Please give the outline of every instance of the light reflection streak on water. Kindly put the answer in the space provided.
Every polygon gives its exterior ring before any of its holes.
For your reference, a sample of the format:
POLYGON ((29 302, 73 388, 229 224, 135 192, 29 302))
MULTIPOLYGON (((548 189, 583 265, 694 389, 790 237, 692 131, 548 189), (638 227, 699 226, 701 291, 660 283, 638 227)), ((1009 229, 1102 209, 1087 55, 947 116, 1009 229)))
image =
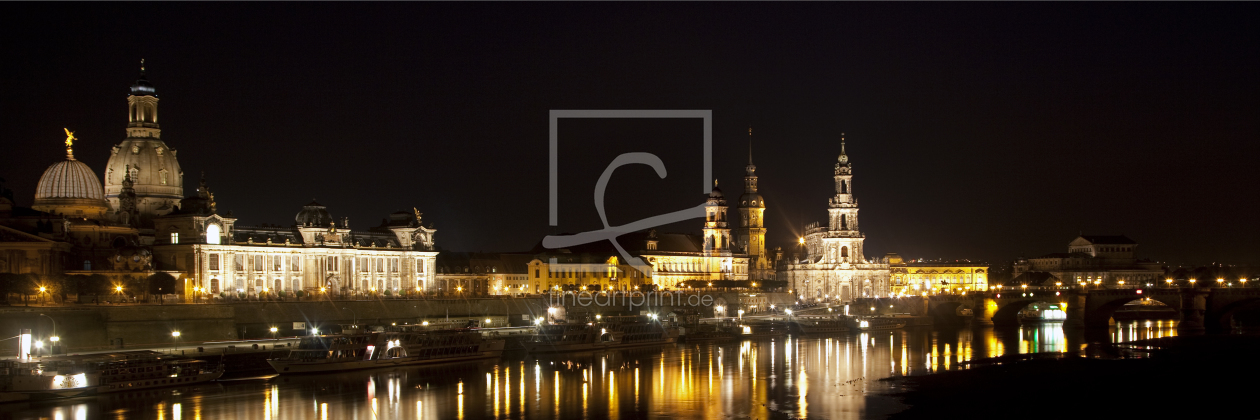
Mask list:
MULTIPOLYGON (((314 376, 283 376, 267 380, 241 381, 149 392, 145 396, 124 398, 103 396, 86 405, 82 401, 52 402, 26 417, 51 419, 120 418, 249 418, 269 420, 414 417, 404 410, 415 408, 415 418, 639 418, 664 414, 677 418, 782 418, 789 417, 856 418, 879 402, 871 397, 887 389, 879 378, 967 368, 974 359, 1023 352, 1064 353, 1075 351, 1086 342, 1082 335, 1061 329, 1061 324, 1043 324, 1011 329, 877 331, 851 335, 799 336, 720 343, 687 343, 646 349, 537 356, 508 356, 504 359, 446 367, 389 369, 314 376), (388 397, 380 399, 375 387, 384 382, 388 397), (525 404, 530 385, 534 387, 533 404, 525 404)), ((1123 321, 1091 340, 1146 339, 1176 335, 1174 321, 1123 321)))

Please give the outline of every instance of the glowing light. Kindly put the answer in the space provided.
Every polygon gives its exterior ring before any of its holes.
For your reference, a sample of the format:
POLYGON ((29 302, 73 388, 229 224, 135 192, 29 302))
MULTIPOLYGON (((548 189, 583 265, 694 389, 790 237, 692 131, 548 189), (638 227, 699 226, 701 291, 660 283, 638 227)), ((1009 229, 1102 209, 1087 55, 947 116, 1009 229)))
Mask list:
POLYGON ((803 237, 799 237, 798 239, 798 243, 802 245, 805 243, 805 239, 803 237))

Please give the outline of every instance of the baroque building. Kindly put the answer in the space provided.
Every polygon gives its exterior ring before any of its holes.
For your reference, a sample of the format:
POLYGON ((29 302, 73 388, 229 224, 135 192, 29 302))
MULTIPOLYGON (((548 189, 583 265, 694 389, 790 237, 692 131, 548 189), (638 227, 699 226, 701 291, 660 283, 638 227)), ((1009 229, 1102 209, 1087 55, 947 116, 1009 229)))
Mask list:
POLYGON ((1052 286, 1057 284, 1084 286, 1116 286, 1122 283, 1129 286, 1160 284, 1164 279, 1165 270, 1160 263, 1136 258, 1135 251, 1138 243, 1124 235, 1082 235, 1069 242, 1067 253, 1052 253, 1033 258, 1020 258, 1014 263, 1011 284, 1017 285, 1022 284, 1052 286))
POLYGON ((298 212, 293 226, 241 226, 233 215, 218 212, 214 196, 206 187, 204 176, 196 193, 183 198, 183 174, 174 153, 160 138, 156 91, 145 76, 142 62, 141 76, 130 89, 126 140, 114 147, 102 181, 88 165, 74 158, 74 134, 67 129, 65 159, 52 163, 39 180, 31 208, 16 205, 9 190, 0 186, 0 275, 28 276, 32 283, 53 284, 66 275, 90 276, 89 284, 76 286, 79 294, 101 294, 101 300, 143 295, 181 295, 185 298, 281 292, 344 294, 426 291, 434 289, 435 229, 422 225, 419 211, 392 213, 376 227, 352 231, 347 219, 335 220, 325 207, 313 201, 298 212))
POLYGON ((889 253, 886 259, 889 266, 891 280, 890 293, 894 296, 938 295, 945 294, 964 294, 970 291, 982 291, 988 288, 988 278, 989 267, 985 264, 966 261, 942 261, 904 260, 899 254, 889 253))
POLYGON ((433 289, 436 255, 433 240, 436 230, 421 226, 421 213, 394 212, 379 226, 363 231, 350 230, 347 218, 337 222, 323 205, 314 201, 302 207, 289 228, 275 225, 239 226, 231 215, 220 215, 203 179, 197 193, 184 199, 176 211, 155 219, 156 243, 153 248, 159 267, 180 273, 186 295, 197 293, 210 296, 253 295, 261 293, 326 293, 331 295, 396 294, 429 291, 433 289))
POLYGON ((132 86, 128 98, 128 121, 125 140, 113 147, 104 174, 104 195, 112 211, 120 213, 129 213, 130 223, 142 228, 151 228, 155 217, 171 213, 183 198, 183 174, 174 151, 161 138, 161 130, 158 121, 158 98, 155 87, 147 80, 142 59, 140 76, 132 86), (134 204, 125 205, 127 178, 130 178, 134 204))
POLYGON ((756 167, 752 161, 751 129, 750 128, 749 160, 744 181, 744 194, 739 197, 738 210, 741 223, 736 235, 736 242, 739 247, 739 251, 747 255, 749 259, 749 279, 762 281, 775 280, 775 265, 767 253, 765 241, 766 231, 764 224, 764 217, 766 209, 765 199, 758 191, 758 178, 755 173, 756 167))
POLYGON ((800 297, 807 299, 835 299, 845 303, 862 297, 887 297, 891 295, 889 283, 889 266, 886 261, 877 259, 869 260, 864 256, 863 247, 864 236, 858 228, 858 203, 853 193, 853 167, 845 151, 845 142, 842 136, 840 154, 834 168, 835 192, 828 202, 828 223, 825 227, 815 223, 807 226, 805 234, 800 240, 805 252, 804 258, 798 258, 784 266, 785 270, 779 274, 800 297))

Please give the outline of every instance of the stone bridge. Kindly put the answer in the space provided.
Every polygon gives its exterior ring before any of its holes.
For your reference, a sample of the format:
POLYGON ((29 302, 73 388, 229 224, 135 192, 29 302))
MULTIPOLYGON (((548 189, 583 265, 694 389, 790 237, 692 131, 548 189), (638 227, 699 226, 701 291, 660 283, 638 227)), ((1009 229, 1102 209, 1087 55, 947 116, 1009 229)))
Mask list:
POLYGON ((1113 314, 1127 303, 1148 297, 1179 311, 1178 329, 1186 331, 1201 331, 1222 332, 1231 330, 1233 316, 1240 309, 1260 304, 1260 288, 1131 288, 1086 290, 1050 287, 967 294, 873 300, 865 299, 856 304, 859 308, 877 313, 898 312, 932 316, 936 325, 1018 325, 1018 312, 1034 302, 1058 303, 1067 313, 1064 327, 1106 328, 1113 314))

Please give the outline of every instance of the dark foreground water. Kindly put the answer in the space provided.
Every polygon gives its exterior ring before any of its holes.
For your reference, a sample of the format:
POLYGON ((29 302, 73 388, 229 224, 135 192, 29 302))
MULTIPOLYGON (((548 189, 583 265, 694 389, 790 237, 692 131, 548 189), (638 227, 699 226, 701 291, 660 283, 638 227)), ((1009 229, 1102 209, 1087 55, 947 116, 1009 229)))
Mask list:
POLYGON ((825 336, 790 336, 781 339, 682 344, 618 351, 535 356, 509 354, 500 360, 425 368, 362 371, 329 375, 277 377, 212 383, 207 385, 41 403, 0 405, 0 418, 79 419, 448 419, 527 418, 535 419, 732 418, 766 419, 779 418, 882 418, 908 408, 893 394, 901 391, 897 382, 880 382, 882 378, 966 369, 970 360, 1015 354, 1088 351, 1091 342, 1126 341, 1175 335, 1174 325, 1166 321, 1125 323, 1087 340, 1083 334, 1065 334, 1058 323, 1004 330, 911 330, 825 336))

